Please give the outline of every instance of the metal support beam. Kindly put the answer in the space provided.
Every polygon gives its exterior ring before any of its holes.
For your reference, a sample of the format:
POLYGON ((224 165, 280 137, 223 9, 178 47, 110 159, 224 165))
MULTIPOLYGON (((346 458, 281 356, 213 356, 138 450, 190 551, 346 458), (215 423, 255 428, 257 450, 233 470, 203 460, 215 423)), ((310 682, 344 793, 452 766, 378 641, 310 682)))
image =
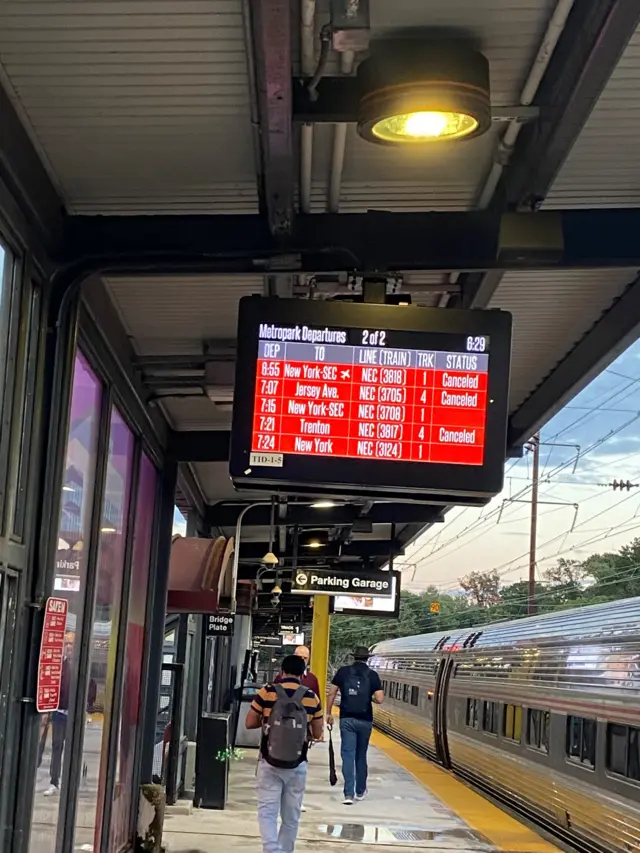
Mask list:
POLYGON ((582 130, 640 21, 640 0, 579 0, 573 7, 540 86, 535 101, 540 108, 540 120, 524 129, 520 137, 512 163, 506 173, 506 196, 510 204, 535 208, 543 201, 582 130))
POLYGON ((62 234, 63 215, 63 203, 46 170, 36 150, 24 128, 5 89, 0 84, 0 181, 7 189, 27 222, 46 248, 51 248, 62 234))
MULTIPOLYGON (((388 557, 392 550, 395 557, 404 553, 404 548, 400 543, 387 540, 374 540, 365 539, 351 541, 340 545, 341 554, 337 543, 332 542, 320 549, 299 549, 298 562, 312 561, 316 563, 326 558, 365 558, 388 557)), ((268 541, 268 531, 265 527, 265 541, 240 542, 240 561, 256 560, 260 561, 265 554, 268 541)), ((289 552, 277 555, 281 562, 292 560, 292 554, 289 552)))
MULTIPOLYGON (((286 261, 298 270, 316 273, 357 270, 362 272, 436 269, 470 271, 555 268, 627 267, 640 266, 640 209, 599 209, 505 214, 491 212, 322 214, 296 217, 286 261), (525 239, 535 219, 544 237, 530 246, 525 239)), ((158 270, 163 273, 216 272, 266 273, 282 260, 282 249, 260 216, 69 216, 65 240, 58 261, 69 266, 82 256, 82 272, 109 271, 123 273, 158 270)), ((74 275, 81 275, 74 265, 74 275)))
MULTIPOLYGON (((524 128, 520 135, 511 161, 496 194, 496 203, 536 210, 546 197, 562 166, 574 145, 640 21, 640 0, 580 0, 573 7, 536 95, 535 104, 540 110, 539 120, 524 128)), ((488 305, 502 278, 502 273, 489 269, 485 274, 463 274, 460 279, 461 297, 451 305, 482 308, 488 305)))
MULTIPOLYGON (((294 526, 324 528, 337 527, 350 527, 358 518, 373 524, 386 524, 435 523, 443 520, 442 507, 426 504, 375 502, 365 514, 361 506, 354 504, 339 505, 332 508, 321 509, 315 508, 308 504, 288 503, 282 522, 290 527, 294 526)), ((221 528, 235 526, 239 514, 246 504, 234 503, 224 503, 208 506, 206 514, 207 524, 221 528)), ((270 525, 270 507, 264 506, 253 509, 248 523, 252 527, 270 525)))
POLYGON ((287 0, 252 0, 249 5, 251 38, 253 45, 253 61, 261 136, 262 175, 264 186, 264 200, 271 232, 276 235, 289 235, 292 226, 294 190, 294 169, 291 88, 291 3, 287 0))
POLYGON ((330 624, 329 605, 330 595, 318 595, 314 596, 310 669, 317 676, 320 692, 319 696, 323 709, 326 703, 326 695, 330 634, 330 624))
POLYGON ((172 431, 169 440, 169 451, 174 458, 180 462, 217 462, 228 461, 229 453, 230 431, 218 431, 212 430, 210 431, 172 431))
POLYGON ((628 286, 625 292, 581 340, 552 373, 530 396, 511 417, 508 436, 509 446, 518 446, 529 440, 542 426, 634 341, 640 336, 640 276, 628 286))
MULTIPOLYGON (((308 89, 308 77, 295 77, 292 82, 293 120, 297 123, 305 124, 332 123, 356 123, 358 119, 361 86, 356 76, 324 76, 319 82, 316 90, 317 98, 313 100, 308 89)), ((505 121, 516 120, 524 123, 535 120, 539 114, 537 107, 516 105, 500 106, 493 105, 492 110, 493 121, 505 121)))

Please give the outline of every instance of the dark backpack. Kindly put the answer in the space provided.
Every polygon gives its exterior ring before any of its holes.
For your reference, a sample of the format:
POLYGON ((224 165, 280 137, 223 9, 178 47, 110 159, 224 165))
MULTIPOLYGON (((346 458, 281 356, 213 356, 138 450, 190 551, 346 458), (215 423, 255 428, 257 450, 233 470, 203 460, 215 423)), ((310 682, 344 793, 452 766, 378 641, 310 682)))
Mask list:
POLYGON ((273 766, 281 768, 295 768, 305 759, 308 736, 308 716, 302 700, 308 689, 304 686, 299 686, 290 698, 282 684, 274 684, 276 699, 264 727, 264 745, 263 754, 266 761, 273 766))
POLYGON ((341 697, 340 702, 341 713, 347 715, 363 715, 367 713, 370 708, 371 702, 371 686, 368 668, 363 670, 354 666, 349 666, 346 675, 340 688, 341 697))

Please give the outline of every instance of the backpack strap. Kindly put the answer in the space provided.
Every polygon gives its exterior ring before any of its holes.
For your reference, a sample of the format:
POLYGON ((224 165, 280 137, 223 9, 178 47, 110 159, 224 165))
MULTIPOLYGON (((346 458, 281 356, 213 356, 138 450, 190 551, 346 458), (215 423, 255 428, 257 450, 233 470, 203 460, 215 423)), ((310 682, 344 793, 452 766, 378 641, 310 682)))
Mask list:
POLYGON ((274 683, 273 685, 276 696, 279 699, 287 699, 289 698, 288 694, 282 684, 278 683, 274 683))
POLYGON ((296 690, 291 698, 295 701, 300 703, 302 706, 302 701, 306 694, 308 689, 305 685, 300 685, 296 690))

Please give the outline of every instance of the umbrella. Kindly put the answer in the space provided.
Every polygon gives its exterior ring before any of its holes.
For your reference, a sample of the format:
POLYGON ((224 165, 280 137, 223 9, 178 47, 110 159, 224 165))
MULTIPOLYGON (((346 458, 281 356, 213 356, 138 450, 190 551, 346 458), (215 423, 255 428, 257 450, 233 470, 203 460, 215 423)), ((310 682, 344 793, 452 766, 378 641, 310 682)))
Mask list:
POLYGON ((337 777, 335 759, 334 749, 332 739, 332 727, 329 727, 329 780, 331 786, 335 786, 338 780, 337 777))

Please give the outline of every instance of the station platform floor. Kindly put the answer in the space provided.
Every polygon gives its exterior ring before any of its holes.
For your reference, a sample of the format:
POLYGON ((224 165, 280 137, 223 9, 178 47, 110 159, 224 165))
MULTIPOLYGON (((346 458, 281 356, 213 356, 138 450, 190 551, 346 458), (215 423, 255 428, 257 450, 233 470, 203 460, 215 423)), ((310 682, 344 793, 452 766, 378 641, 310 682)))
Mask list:
MULTIPOLYGON (((560 849, 488 801, 450 774, 379 732, 374 731, 369 756, 368 798, 349 807, 342 804, 342 778, 333 789, 328 782, 328 744, 317 744, 310 752, 308 780, 296 849, 296 853, 370 853, 386 849, 395 853, 414 851, 473 853, 560 853, 560 849)), ((243 760, 232 762, 229 799, 226 811, 195 810, 185 815, 180 806, 167 809, 163 841, 169 853, 218 853, 223 850, 238 853, 259 853, 262 849, 257 820, 255 790, 256 750, 245 750, 243 760)), ((334 747, 339 771, 339 741, 334 731, 334 747)))

